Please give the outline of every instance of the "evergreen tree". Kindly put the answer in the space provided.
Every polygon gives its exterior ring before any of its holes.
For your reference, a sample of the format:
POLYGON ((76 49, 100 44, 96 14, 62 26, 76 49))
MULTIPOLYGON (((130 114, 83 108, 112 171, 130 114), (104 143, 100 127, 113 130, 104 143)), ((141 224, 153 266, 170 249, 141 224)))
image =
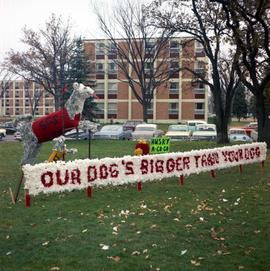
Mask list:
POLYGON ((233 115, 237 117, 237 118, 239 122, 241 118, 245 118, 247 114, 248 110, 248 108, 245 93, 245 89, 243 85, 241 84, 240 83, 238 87, 236 90, 232 105, 232 111, 233 115))
MULTIPOLYGON (((75 40, 75 44, 73 53, 70 64, 71 68, 70 69, 68 78, 70 78, 69 86, 72 87, 72 83, 75 82, 82 83, 87 85, 89 82, 88 83, 88 78, 90 71, 90 64, 85 53, 84 47, 83 45, 83 41, 81 38, 77 38, 79 39, 75 40)), ((82 114, 82 119, 85 119, 93 121, 95 120, 95 117, 94 110, 96 110, 97 106, 95 102, 93 97, 91 97, 85 100, 84 108, 82 114)), ((69 97, 73 89, 69 89, 67 93, 63 94, 65 95, 65 100, 69 97)))

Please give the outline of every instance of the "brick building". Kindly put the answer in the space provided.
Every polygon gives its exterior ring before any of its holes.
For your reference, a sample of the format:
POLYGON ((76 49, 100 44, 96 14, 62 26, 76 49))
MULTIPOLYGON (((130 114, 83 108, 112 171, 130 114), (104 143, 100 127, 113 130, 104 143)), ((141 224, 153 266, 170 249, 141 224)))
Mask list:
POLYGON ((33 83, 28 83, 21 80, 13 80, 15 81, 10 81, 6 88, 4 95, 0 102, 0 116, 9 117, 13 118, 20 115, 31 114, 31 102, 35 99, 35 95, 40 95, 39 104, 36 109, 35 113, 37 117, 46 115, 54 111, 54 98, 48 93, 44 93, 41 88, 39 84, 33 83))
MULTIPOLYGON (((143 119, 142 107, 133 94, 127 82, 124 82, 124 77, 112 59, 118 57, 113 50, 105 50, 108 46, 108 41, 104 40, 85 40, 85 51, 92 64, 92 70, 91 79, 97 80, 95 90, 99 100, 96 101, 100 109, 98 116, 101 121, 107 122, 111 119, 122 122, 128 119, 143 119)), ((193 119, 208 119, 208 98, 206 86, 202 84, 194 84, 194 77, 192 73, 185 71, 181 71, 172 76, 168 82, 159 88, 154 96, 150 110, 148 110, 149 122, 160 123, 173 123, 193 119)), ((175 65, 180 67, 188 64, 189 67, 199 72, 205 69, 201 64, 202 62, 207 63, 207 59, 205 56, 202 46, 194 41, 188 42, 184 48, 180 49, 180 38, 175 38, 170 41, 168 48, 168 56, 171 61, 171 65, 175 65)), ((124 42, 120 40, 117 42, 124 42)))
MULTIPOLYGON (((109 42, 105 40, 84 40, 86 54, 90 61, 92 66, 90 79, 96 80, 95 92, 100 99, 96 100, 99 110, 97 113, 98 119, 102 122, 108 122, 112 119, 115 121, 123 122, 129 119, 143 119, 142 107, 133 94, 123 75, 112 60, 117 56, 113 50, 105 53, 106 44, 109 42)), ((159 87, 152 101, 151 107, 148 111, 149 122, 160 123, 177 123, 185 120, 200 119, 208 120, 208 98, 206 86, 202 84, 194 84, 194 76, 189 71, 181 71, 173 75, 167 83, 159 87)), ((20 115, 29 114, 31 109, 29 97, 33 97, 35 92, 40 90, 40 86, 34 83, 28 84, 22 81, 14 81, 9 84, 9 87, 0 103, 0 116, 14 117, 20 115)), ((184 48, 180 48, 180 38, 175 38, 170 41, 168 48, 168 57, 172 65, 181 67, 187 65, 198 72, 205 70, 201 63, 207 63, 207 59, 204 54, 203 49, 199 44, 193 41, 187 43, 184 48)), ((53 97, 46 93, 42 93, 39 105, 36 111, 36 116, 42 116, 54 111, 54 102, 53 97)))

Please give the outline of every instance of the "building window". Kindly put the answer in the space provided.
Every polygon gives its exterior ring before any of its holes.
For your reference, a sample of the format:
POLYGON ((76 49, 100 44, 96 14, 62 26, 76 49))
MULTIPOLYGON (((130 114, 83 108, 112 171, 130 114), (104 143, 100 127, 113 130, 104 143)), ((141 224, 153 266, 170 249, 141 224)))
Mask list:
POLYGON ((104 95, 104 83, 97 83, 95 87, 95 93, 98 95, 104 95))
POLYGON ((146 72, 147 70, 147 72, 151 70, 153 70, 153 62, 147 61, 148 62, 144 62, 144 68, 146 72))
POLYGON ((97 103, 97 106, 96 111, 97 115, 103 115, 104 113, 104 103, 97 103))
POLYGON ((169 109, 169 114, 178 115, 178 109, 179 111, 178 107, 178 103, 169 103, 169 107, 168 111, 169 109))
POLYGON ((116 54, 117 52, 117 45, 114 43, 110 43, 109 48, 109 54, 116 54))
POLYGON ((153 102, 151 102, 148 107, 147 113, 149 114, 153 114, 153 102))
POLYGON ((145 53, 148 54, 154 54, 155 50, 155 42, 153 41, 145 41, 145 53))
POLYGON ((171 40, 170 43, 170 52, 177 53, 179 52, 179 42, 175 40, 171 40))
POLYGON ((19 91, 17 89, 15 92, 15 97, 18 98, 19 96, 19 91))
POLYGON ((15 89, 19 89, 19 82, 16 81, 15 84, 15 89))
POLYGON ((29 83, 30 82, 26 81, 24 83, 24 89, 27 90, 29 89, 29 83))
POLYGON ((195 41, 195 53, 197 54, 204 53, 204 49, 202 43, 201 43, 196 40, 195 41))
POLYGON ((5 93, 5 97, 8 98, 9 98, 9 93, 10 95, 9 90, 6 90, 5 93))
POLYGON ((104 55, 105 44, 102 42, 98 42, 100 43, 96 43, 96 55, 104 55))
POLYGON ((110 62, 109 64, 108 62, 108 72, 112 74, 113 72, 113 74, 117 73, 117 66, 114 62, 110 62))
POLYGON ((204 114, 204 103, 195 103, 195 114, 204 114))
POLYGON ((104 71, 104 64, 102 63, 96 63, 96 72, 99 73, 103 73, 104 71))
POLYGON ((194 88, 194 92, 198 94, 204 94, 205 92, 205 85, 201 82, 199 82, 199 84, 198 82, 194 88))
POLYGON ((117 103, 108 103, 108 114, 117 114, 117 103))
POLYGON ((178 94, 179 92, 179 82, 170 82, 169 85, 170 83, 169 88, 169 94, 178 94))
POLYGON ((202 61, 196 61, 195 64, 195 72, 199 74, 204 74, 205 72, 205 63, 202 61))
POLYGON ((108 83, 108 94, 111 94, 116 95, 117 93, 117 89, 118 91, 117 87, 117 83, 108 83))

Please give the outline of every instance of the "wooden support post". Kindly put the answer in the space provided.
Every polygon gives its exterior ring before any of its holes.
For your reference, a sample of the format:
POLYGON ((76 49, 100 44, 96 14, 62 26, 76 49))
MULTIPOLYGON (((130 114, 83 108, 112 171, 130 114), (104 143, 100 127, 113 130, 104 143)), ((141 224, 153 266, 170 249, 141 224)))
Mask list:
POLYGON ((262 161, 261 164, 261 168, 264 168, 265 162, 266 161, 262 161))
POLYGON ((140 192, 142 191, 142 183, 140 180, 137 184, 137 191, 140 192))
POLYGON ((184 175, 180 175, 179 180, 179 185, 182 185, 180 186, 184 185, 184 175))
POLYGON ((25 207, 28 208, 29 208, 31 204, 31 200, 30 195, 28 189, 26 189, 25 192, 25 207))
POLYGON ((93 191, 91 186, 88 186, 86 190, 87 196, 88 198, 92 198, 93 194, 93 191))
POLYGON ((243 173, 243 165, 239 165, 239 169, 241 174, 243 173))
POLYGON ((211 174, 212 178, 215 178, 216 177, 216 173, 215 170, 211 170, 211 174))

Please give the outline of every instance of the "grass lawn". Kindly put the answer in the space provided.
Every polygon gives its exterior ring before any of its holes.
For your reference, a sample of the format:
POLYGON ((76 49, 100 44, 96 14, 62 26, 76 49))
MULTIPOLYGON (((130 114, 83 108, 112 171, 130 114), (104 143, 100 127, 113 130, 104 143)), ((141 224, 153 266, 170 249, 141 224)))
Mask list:
MULTIPOLYGON (((182 270, 229 271, 233 270, 266 271, 270 270, 270 163, 269 154, 263 170, 259 164, 245 166, 243 174, 236 168, 218 171, 216 178, 212 178, 208 172, 186 178, 185 186, 179 186, 177 178, 168 179, 144 184, 142 192, 137 192, 135 185, 95 189, 92 199, 86 197, 85 191, 78 191, 47 195, 39 195, 32 199, 31 208, 25 208, 22 190, 19 201, 15 206, 11 203, 8 188, 12 187, 14 191, 20 175, 19 164, 22 152, 22 145, 18 142, 0 142, 0 270, 126 270, 182 270)), ((93 141, 91 148, 92 157, 114 157, 133 153, 135 143, 130 141, 93 141)), ((172 142, 172 151, 184 151, 195 149, 215 147, 215 143, 207 142, 172 142)), ((86 158, 88 154, 88 142, 68 142, 68 147, 78 147, 78 154, 68 156, 69 159, 86 158)), ((52 143, 43 144, 41 152, 38 158, 39 162, 44 161, 51 151, 52 143)))

